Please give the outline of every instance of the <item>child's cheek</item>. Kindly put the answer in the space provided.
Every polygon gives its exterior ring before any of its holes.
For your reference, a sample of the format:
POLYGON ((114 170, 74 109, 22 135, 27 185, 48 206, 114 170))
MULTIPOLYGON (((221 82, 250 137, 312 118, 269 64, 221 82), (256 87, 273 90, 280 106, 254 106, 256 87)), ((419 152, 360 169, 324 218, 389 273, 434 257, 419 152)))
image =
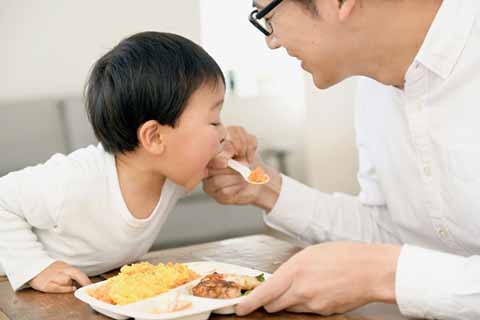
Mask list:
POLYGON ((215 157, 219 150, 219 142, 211 139, 206 143, 202 143, 203 147, 199 148, 198 158, 197 159, 197 163, 201 165, 200 166, 202 169, 206 167, 211 160, 215 157))
POLYGON ((189 185, 197 179, 197 184, 205 176, 205 169, 210 161, 215 155, 217 152, 219 143, 216 140, 212 139, 212 134, 208 133, 198 134, 196 135, 190 136, 189 139, 185 139, 185 142, 183 143, 184 151, 185 152, 179 161, 184 166, 178 166, 179 174, 184 176, 189 185), (189 159, 186 162, 185 159, 189 159))

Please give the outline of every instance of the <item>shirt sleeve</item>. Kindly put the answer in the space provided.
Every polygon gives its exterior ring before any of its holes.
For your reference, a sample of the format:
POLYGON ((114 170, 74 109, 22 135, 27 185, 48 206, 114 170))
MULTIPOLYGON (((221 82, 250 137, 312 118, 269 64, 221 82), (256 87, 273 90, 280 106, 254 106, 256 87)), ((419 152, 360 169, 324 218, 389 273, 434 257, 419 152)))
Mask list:
POLYGON ((312 244, 327 241, 340 241, 344 240, 369 242, 374 243, 401 243, 393 230, 392 224, 386 206, 379 206, 365 205, 357 197, 341 194, 326 194, 302 184, 286 176, 282 176, 282 188, 278 199, 272 211, 264 216, 265 222, 271 227, 287 234, 301 241, 312 244))
POLYGON ((31 167, 12 173, 0 178, 0 262, 4 271, 8 278, 11 285, 14 290, 20 289, 29 281, 55 261, 47 253, 35 233, 35 229, 49 229, 54 228, 68 188, 67 182, 69 175, 68 162, 63 155, 56 155, 44 164, 31 167))
POLYGON ((402 314, 410 317, 432 319, 480 319, 480 256, 463 257, 421 248, 409 245, 405 245, 402 249, 397 267, 396 280, 396 293, 397 303, 402 314))
MULTIPOLYGON (((357 100, 355 115, 356 142, 359 160, 358 180, 361 190, 358 196, 353 196, 342 194, 326 194, 302 184, 286 176, 282 176, 282 188, 277 202, 272 211, 264 216, 267 225, 307 243, 316 243, 326 241, 336 241, 347 240, 397 244, 401 243, 396 231, 384 196, 379 185, 375 165, 372 161, 368 127, 371 115, 364 106, 362 94, 357 94, 357 100)), ((362 80, 362 85, 373 85, 367 80, 362 80)))

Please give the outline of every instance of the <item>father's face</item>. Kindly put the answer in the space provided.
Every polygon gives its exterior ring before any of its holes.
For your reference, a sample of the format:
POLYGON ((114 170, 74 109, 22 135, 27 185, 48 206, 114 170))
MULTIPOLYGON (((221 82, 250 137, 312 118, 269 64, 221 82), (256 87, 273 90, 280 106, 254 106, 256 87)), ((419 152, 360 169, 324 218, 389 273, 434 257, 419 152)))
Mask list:
MULTIPOLYGON (((353 45, 347 41, 350 32, 344 24, 340 23, 338 16, 339 8, 338 0, 316 0, 317 12, 313 12, 299 1, 285 0, 266 16, 273 28, 273 34, 265 39, 270 49, 285 48, 289 55, 300 60, 302 64, 302 68, 311 73, 316 86, 322 89, 327 88, 341 81, 350 75, 347 65, 349 52, 353 45)), ((272 0, 255 0, 255 6, 260 9, 268 5, 272 0)))

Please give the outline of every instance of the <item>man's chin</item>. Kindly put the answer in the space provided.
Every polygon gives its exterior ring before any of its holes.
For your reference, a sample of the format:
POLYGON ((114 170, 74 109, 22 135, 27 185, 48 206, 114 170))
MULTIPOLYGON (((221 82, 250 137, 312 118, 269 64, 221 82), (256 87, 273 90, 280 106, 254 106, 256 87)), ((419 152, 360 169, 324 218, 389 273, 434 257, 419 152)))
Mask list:
POLYGON ((314 83, 314 84, 317 88, 322 90, 327 89, 339 83, 339 81, 328 81, 323 77, 316 76, 313 72, 312 75, 312 79, 314 83))

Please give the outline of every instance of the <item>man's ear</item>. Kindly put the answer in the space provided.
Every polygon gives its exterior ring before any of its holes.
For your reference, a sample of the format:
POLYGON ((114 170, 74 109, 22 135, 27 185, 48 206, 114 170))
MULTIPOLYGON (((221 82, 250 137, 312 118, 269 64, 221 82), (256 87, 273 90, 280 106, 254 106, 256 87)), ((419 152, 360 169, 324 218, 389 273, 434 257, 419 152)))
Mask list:
POLYGON ((146 122, 139 128, 137 133, 139 142, 142 147, 149 152, 156 155, 160 155, 164 153, 166 147, 165 144, 165 139, 166 135, 171 128, 167 126, 159 124, 156 120, 150 120, 146 122))
POLYGON ((343 22, 350 17, 351 13, 352 13, 356 3, 356 0, 338 0, 339 2, 339 18, 340 22, 343 22))

